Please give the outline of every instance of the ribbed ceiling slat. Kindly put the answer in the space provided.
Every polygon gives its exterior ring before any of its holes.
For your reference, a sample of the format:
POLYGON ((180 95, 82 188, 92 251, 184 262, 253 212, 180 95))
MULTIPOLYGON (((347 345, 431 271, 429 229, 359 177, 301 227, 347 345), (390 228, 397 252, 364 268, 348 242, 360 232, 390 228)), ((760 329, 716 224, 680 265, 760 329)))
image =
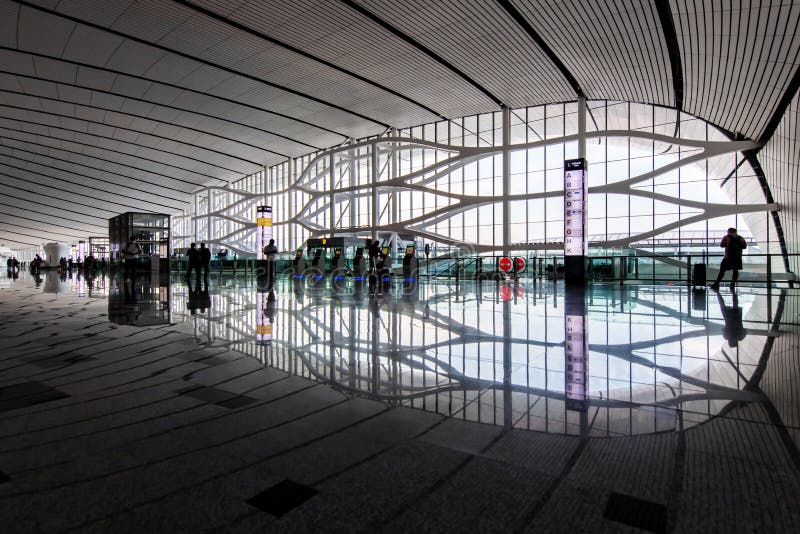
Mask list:
MULTIPOLYGON (((242 1, 221 3, 207 0, 198 0, 196 4, 321 59, 380 83, 388 84, 398 91, 446 116, 451 117, 496 109, 496 105, 488 98, 447 68, 366 18, 359 16, 346 6, 337 2, 320 2, 309 0, 287 2, 276 0, 255 3, 242 1)), ((407 119, 393 124, 400 126, 413 124, 407 119)))
POLYGON ((99 218, 123 211, 129 201, 113 203, 134 190, 151 188, 135 208, 165 211, 157 199, 172 195, 182 204, 195 185, 224 183, 267 165, 356 138, 381 133, 388 126, 401 127, 496 110, 500 103, 520 107, 574 99, 579 91, 592 98, 674 105, 682 100, 682 108, 726 129, 756 139, 772 135, 795 80, 800 54, 800 0, 697 0, 557 0, 59 0, 0 0, 0 197, 0 222, 19 205, 31 210, 33 219, 2 235, 28 240, 38 227, 35 217, 46 217, 56 205, 64 212, 99 218), (79 182, 81 195, 69 190, 66 181, 79 182), (91 187, 107 191, 92 196, 91 187))
POLYGON ((576 95, 563 76, 517 23, 496 2, 448 0, 387 0, 380 3, 356 0, 361 6, 430 49, 476 81, 507 105, 514 107, 575 99, 576 95))
POLYGON ((601 3, 570 0, 555 3, 545 0, 511 0, 579 82, 587 97, 647 102, 670 106, 674 105, 673 83, 669 67, 669 58, 662 44, 664 38, 656 11, 651 0, 613 0, 601 3))
POLYGON ((686 85, 685 109, 727 129, 753 139, 759 139, 784 94, 790 79, 800 65, 800 38, 798 34, 800 7, 797 2, 753 2, 746 0, 722 4, 715 0, 671 0, 670 4, 678 33, 686 85))

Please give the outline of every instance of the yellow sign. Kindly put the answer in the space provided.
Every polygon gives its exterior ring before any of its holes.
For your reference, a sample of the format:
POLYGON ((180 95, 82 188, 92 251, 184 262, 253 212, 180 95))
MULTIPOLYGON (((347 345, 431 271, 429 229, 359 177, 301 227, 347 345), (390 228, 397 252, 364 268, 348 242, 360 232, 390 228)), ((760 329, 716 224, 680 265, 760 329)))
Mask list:
POLYGON ((264 226, 271 227, 272 225, 272 218, 270 217, 260 217, 258 218, 257 219, 257 225, 260 226, 264 226))
POLYGON ((266 324, 268 325, 258 325, 257 328, 256 333, 260 335, 271 335, 273 329, 271 324, 266 324))

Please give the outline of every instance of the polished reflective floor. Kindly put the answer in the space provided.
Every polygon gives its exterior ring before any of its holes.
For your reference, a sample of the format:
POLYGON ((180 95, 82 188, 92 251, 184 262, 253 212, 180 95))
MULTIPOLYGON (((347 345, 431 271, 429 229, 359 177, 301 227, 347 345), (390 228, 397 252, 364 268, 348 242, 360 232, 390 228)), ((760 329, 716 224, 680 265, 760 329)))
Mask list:
MULTIPOLYGON (((88 325, 103 347, 119 334, 149 341, 167 336, 139 355, 146 361, 119 370, 134 374, 166 345, 176 345, 180 371, 154 370, 185 382, 179 398, 246 411, 264 400, 254 393, 271 382, 257 378, 267 372, 326 389, 332 395, 399 413, 417 422, 432 417, 450 429, 435 440, 437 445, 483 458, 509 454, 503 461, 544 477, 530 502, 522 502, 495 530, 570 527, 606 529, 637 528, 654 531, 746 530, 770 519, 777 526, 797 520, 798 496, 800 459, 800 350, 798 346, 800 290, 788 288, 741 287, 713 292, 666 285, 593 285, 576 290, 546 281, 427 281, 371 285, 365 282, 279 278, 273 285, 259 279, 212 274, 208 281, 188 281, 179 276, 140 276, 135 284, 113 277, 47 272, 36 277, 24 272, 0 281, 0 303, 4 320, 11 320, 15 303, 23 315, 0 329, 0 341, 11 348, 32 346, 11 341, 18 335, 30 337, 35 331, 27 326, 88 325), (706 516, 694 509, 702 483, 724 483, 731 468, 759 473, 766 466, 783 476, 757 482, 761 498, 776 509, 721 510, 706 516), (559 498, 603 487, 590 499, 597 524, 557 518, 570 515, 559 498), (661 522, 646 524, 625 516, 625 510, 652 505, 661 522), (28 305, 60 312, 40 324, 24 311, 28 305), (614 488, 593 476, 610 467, 626 474, 602 475, 620 483, 614 488), (224 388, 215 375, 249 384, 248 389, 224 388), (703 464, 725 458, 725 470, 708 474, 703 464), (232 378, 225 373, 228 357, 242 369, 232 378), (187 353, 200 350, 208 353, 187 367, 187 353), (475 434, 490 436, 475 449, 475 434), (193 373, 202 371, 207 378, 198 382, 193 373)), ((0 394, 15 382, 45 384, 64 394, 73 394, 46 380, 53 373, 103 359, 78 342, 83 359, 66 365, 39 339, 35 351, 12 350, 3 361, 12 376, 0 383, 0 394)), ((385 522, 367 521, 364 527, 392 530, 421 522, 421 510, 437 499, 425 485, 416 501, 399 505, 385 522)), ((299 523, 270 523, 278 531, 323 528, 306 517, 299 523)), ((746 488, 726 488, 730 494, 747 501, 746 488)), ((113 523, 78 522, 79 526, 107 526, 113 523)), ((721 505, 704 493, 700 501, 721 505)), ((356 519, 347 529, 362 530, 356 519)), ((250 525, 240 518, 229 524, 250 525)))
POLYGON ((561 284, 524 282, 437 281, 372 287, 365 283, 280 279, 271 288, 259 287, 257 280, 213 278, 197 292, 197 284, 175 277, 169 286, 138 286, 134 299, 113 280, 109 292, 109 320, 141 325, 171 323, 208 343, 231 346, 275 368, 327 383, 355 394, 474 421, 556 433, 589 433, 596 436, 631 435, 675 430, 677 409, 682 410, 684 426, 702 423, 733 402, 755 398, 747 389, 781 320, 787 292, 742 288, 734 292, 689 292, 685 287, 596 285, 569 294, 561 284), (566 297, 585 301, 578 312, 585 331, 573 354, 566 355, 566 297), (591 426, 580 416, 591 411, 591 426))

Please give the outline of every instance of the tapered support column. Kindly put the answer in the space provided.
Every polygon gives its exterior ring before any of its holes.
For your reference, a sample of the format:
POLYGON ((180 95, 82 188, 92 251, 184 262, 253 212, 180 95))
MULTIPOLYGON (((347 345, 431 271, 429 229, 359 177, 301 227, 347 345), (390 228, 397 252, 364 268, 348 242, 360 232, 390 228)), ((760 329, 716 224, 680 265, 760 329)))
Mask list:
POLYGON ((511 230, 510 203, 508 199, 511 190, 510 151, 510 134, 511 110, 507 107, 503 107, 502 112, 502 129, 503 151, 503 172, 502 176, 503 190, 503 256, 508 256, 510 252, 511 230))

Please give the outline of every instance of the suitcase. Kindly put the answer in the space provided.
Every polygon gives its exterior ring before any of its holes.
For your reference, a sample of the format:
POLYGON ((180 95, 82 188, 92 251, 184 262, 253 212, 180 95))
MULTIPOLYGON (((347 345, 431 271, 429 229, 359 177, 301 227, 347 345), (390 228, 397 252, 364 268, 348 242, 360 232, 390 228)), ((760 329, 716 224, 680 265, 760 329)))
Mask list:
POLYGON ((706 264, 702 263, 697 263, 692 265, 692 287, 705 287, 707 283, 706 264))

